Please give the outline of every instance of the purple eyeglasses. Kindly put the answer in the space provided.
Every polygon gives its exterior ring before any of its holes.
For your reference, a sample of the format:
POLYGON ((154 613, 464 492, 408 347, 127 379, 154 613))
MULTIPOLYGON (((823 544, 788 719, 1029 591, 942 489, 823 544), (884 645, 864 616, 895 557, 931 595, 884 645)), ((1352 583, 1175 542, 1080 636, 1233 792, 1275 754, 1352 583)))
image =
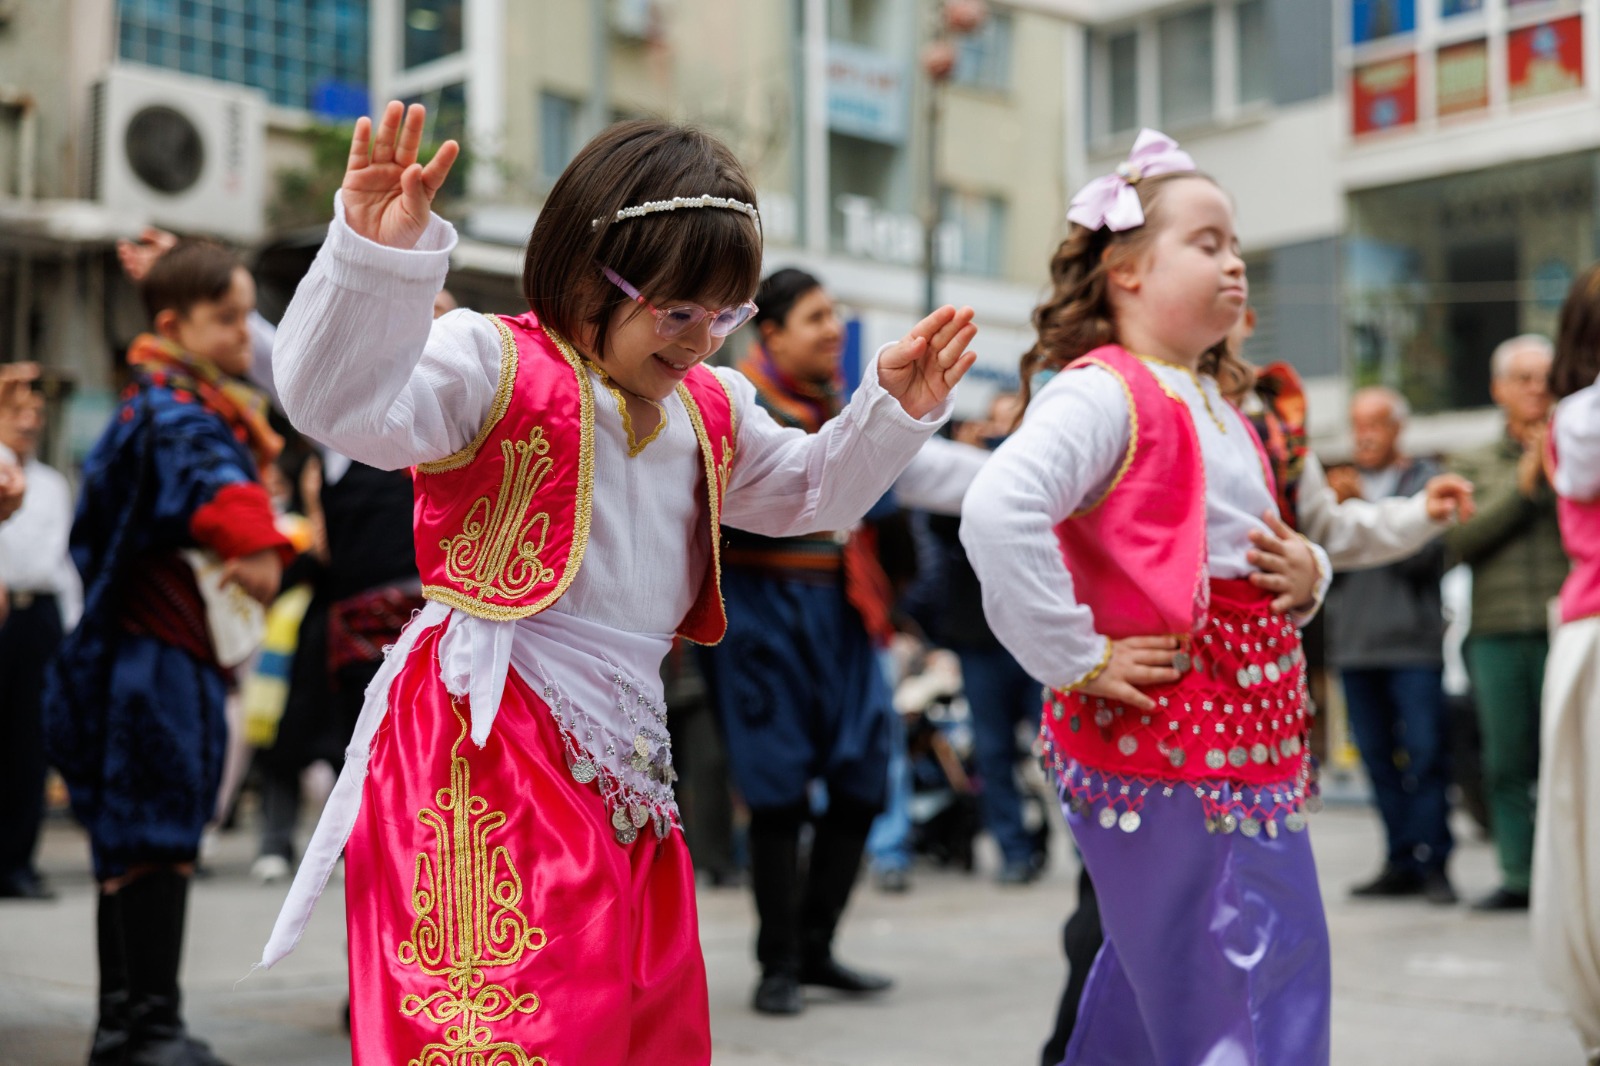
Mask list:
POLYGON ((607 279, 654 316, 656 333, 663 339, 672 340, 695 328, 705 319, 710 318, 709 332, 714 337, 725 337, 748 321, 757 312, 757 305, 752 301, 714 311, 692 303, 681 304, 659 309, 645 300, 638 290, 608 267, 602 267, 602 272, 607 279))

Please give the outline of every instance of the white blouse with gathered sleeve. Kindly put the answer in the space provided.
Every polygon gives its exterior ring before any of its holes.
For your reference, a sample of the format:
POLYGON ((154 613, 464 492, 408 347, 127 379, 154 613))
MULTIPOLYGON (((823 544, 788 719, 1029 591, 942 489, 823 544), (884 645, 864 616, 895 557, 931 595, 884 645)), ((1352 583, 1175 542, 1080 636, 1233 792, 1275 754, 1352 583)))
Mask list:
POLYGON ((1570 499, 1588 501, 1600 496, 1600 380, 1565 397, 1558 403, 1553 417, 1557 459, 1554 487, 1559 494, 1570 499))
MULTIPOLYGON (((434 215, 413 250, 398 250, 367 241, 348 227, 339 203, 328 238, 279 327, 273 354, 274 376, 284 410, 296 428, 320 443, 373 467, 397 469, 451 455, 471 441, 489 414, 500 373, 500 335, 488 318, 462 309, 432 319, 432 299, 443 281, 456 234, 448 223, 434 215)), ((670 634, 687 613, 707 565, 706 511, 693 489, 704 477, 698 442, 678 396, 664 400, 665 424, 659 436, 634 456, 618 409, 597 372, 589 370, 596 397, 594 513, 584 564, 570 589, 554 607, 626 632, 670 634)), ((715 370, 732 395, 737 423, 736 456, 721 516, 726 525, 774 537, 849 527, 880 497, 948 415, 949 403, 921 420, 912 419, 878 383, 874 361, 845 411, 815 435, 780 426, 757 404, 754 387, 741 373, 721 368, 715 370)))
MULTIPOLYGON (((1075 598, 1071 576, 1063 560, 1053 527, 1105 491, 1126 454, 1130 433, 1127 403, 1121 384, 1108 371, 1092 366, 1056 374, 1033 400, 1020 427, 996 451, 970 487, 963 505, 961 540, 982 584, 985 615, 995 634, 1031 675, 1050 687, 1065 688, 1079 681, 1103 661, 1108 639, 1098 633, 1091 610, 1075 598)), ((1243 579, 1255 569, 1247 560, 1249 530, 1267 528, 1261 516, 1277 507, 1264 479, 1260 456, 1240 417, 1220 395, 1215 380, 1168 364, 1146 361, 1153 371, 1188 407, 1199 437, 1205 469, 1206 525, 1210 572, 1214 578, 1243 579)), ((1331 570, 1325 554, 1313 545, 1323 577, 1316 596, 1319 604, 1331 570)))

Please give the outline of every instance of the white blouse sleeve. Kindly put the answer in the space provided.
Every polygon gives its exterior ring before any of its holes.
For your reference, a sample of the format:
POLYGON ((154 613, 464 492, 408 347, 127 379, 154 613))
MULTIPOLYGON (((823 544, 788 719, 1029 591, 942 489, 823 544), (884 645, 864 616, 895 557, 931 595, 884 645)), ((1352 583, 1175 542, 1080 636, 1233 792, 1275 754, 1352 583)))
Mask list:
POLYGON ((1296 509, 1299 529, 1309 540, 1323 548, 1334 572, 1382 566, 1408 558, 1446 530, 1448 523, 1434 522, 1427 514, 1425 493, 1370 502, 1359 498, 1339 502, 1316 455, 1308 454, 1299 482, 1296 509))
POLYGON ((876 359, 872 360, 847 408, 813 434, 780 425, 757 403, 754 385, 738 370, 715 368, 733 397, 738 427, 733 471, 724 497, 721 519, 725 525, 776 538, 852 527, 887 491, 892 483, 949 415, 949 401, 920 420, 912 418, 878 382, 876 359))
POLYGON ((962 508, 961 541, 981 582, 984 614, 993 632, 1031 676, 1052 688, 1067 688, 1092 678, 1109 658, 1110 642, 1097 633, 1091 609, 1075 600, 1072 577, 1063 560, 1054 527, 1104 490, 1125 456, 1130 436, 1126 399, 1116 379, 1096 367, 1059 373, 1031 404, 1019 429, 993 453, 967 492, 962 508))
POLYGON ((497 330, 479 314, 459 309, 433 320, 432 303, 444 280, 456 234, 448 223, 434 215, 413 250, 386 247, 359 236, 345 224, 342 203, 337 199, 328 237, 286 311, 273 344, 272 367, 283 410, 295 427, 311 438, 354 459, 382 469, 396 469, 449 456, 471 442, 489 414, 499 378, 500 342, 497 330))
POLYGON ((1557 406, 1554 418, 1554 428, 1557 457, 1554 487, 1558 494, 1573 500, 1588 501, 1600 496, 1600 380, 1562 399, 1557 406))
POLYGON ((963 498, 974 477, 988 459, 989 453, 984 449, 934 436, 923 446, 893 485, 895 502, 905 508, 952 516, 960 514, 963 498))

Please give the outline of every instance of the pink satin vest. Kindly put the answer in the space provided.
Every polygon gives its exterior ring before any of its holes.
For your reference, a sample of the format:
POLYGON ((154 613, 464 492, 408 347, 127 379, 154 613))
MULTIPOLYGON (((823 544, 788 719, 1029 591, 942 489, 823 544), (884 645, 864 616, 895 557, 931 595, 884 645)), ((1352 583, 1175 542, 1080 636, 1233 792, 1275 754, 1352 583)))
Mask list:
MULTIPOLYGON (((490 414, 474 440, 457 454, 416 467, 414 522, 417 560, 425 597, 489 620, 512 620, 537 614, 556 603, 576 578, 586 549, 593 501, 594 391, 583 360, 568 343, 544 330, 531 312, 517 317, 488 316, 502 338, 501 376, 490 414)), ((733 461, 736 430, 731 397, 711 369, 696 366, 677 389, 701 445, 708 507, 705 535, 709 540, 711 563, 695 601, 677 632, 696 643, 717 643, 726 631, 726 617, 720 590, 720 507, 733 461)))
POLYGON ((1129 408, 1130 444, 1107 492, 1059 524, 1055 530, 1067 568, 1072 575, 1075 597, 1092 610, 1098 632, 1113 639, 1139 635, 1194 633, 1203 623, 1209 601, 1203 456, 1192 418, 1182 399, 1167 391, 1151 369, 1119 346, 1100 347, 1070 364, 1068 372, 1096 365, 1112 374, 1121 386, 1129 408))
MULTIPOLYGON (((1563 584, 1559 596, 1561 619, 1564 623, 1600 614, 1600 499, 1584 501, 1558 496, 1557 511, 1563 545, 1572 563, 1572 569, 1563 584)), ((1552 431, 1547 438, 1552 471, 1558 460, 1555 444, 1555 435, 1552 431)))

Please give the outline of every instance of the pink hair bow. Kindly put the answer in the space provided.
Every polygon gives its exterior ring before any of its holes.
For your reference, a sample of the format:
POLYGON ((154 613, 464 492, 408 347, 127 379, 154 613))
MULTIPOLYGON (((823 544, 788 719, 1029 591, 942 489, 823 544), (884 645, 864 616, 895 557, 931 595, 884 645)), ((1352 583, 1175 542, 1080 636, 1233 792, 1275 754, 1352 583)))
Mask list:
POLYGON ((1158 131, 1146 128, 1140 132, 1128 159, 1117 167, 1116 171, 1089 182, 1072 199, 1067 216, 1068 220, 1095 231, 1103 226, 1115 233, 1144 225, 1145 216, 1135 187, 1140 180, 1162 174, 1197 170, 1192 157, 1180 149, 1176 141, 1158 131))

